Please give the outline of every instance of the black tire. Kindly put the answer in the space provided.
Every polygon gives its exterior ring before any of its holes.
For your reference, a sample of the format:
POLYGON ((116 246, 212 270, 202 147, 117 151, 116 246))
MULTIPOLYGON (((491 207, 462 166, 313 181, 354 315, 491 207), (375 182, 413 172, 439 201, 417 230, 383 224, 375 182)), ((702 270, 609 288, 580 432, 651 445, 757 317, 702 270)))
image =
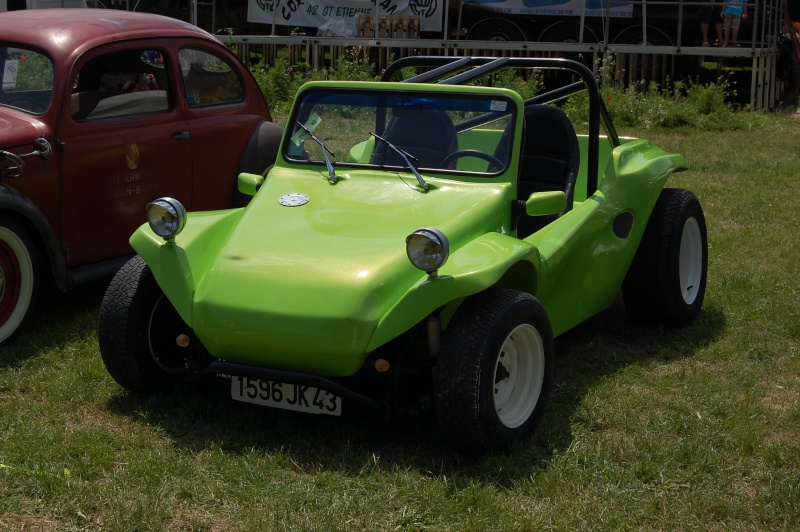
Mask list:
POLYGON ((100 310, 98 326, 98 337, 101 356, 110 375, 123 387, 134 392, 148 392, 168 390, 174 388, 188 369, 189 351, 177 345, 176 340, 180 334, 193 335, 162 291, 144 260, 138 254, 125 264, 113 278, 104 296, 100 310))
POLYGON ((481 21, 470 29, 467 36, 467 40, 474 40, 500 42, 527 41, 526 33, 518 26, 509 20, 495 18, 481 21))
POLYGON ((639 324, 678 327, 692 323, 699 313, 704 299, 707 277, 708 252, 706 224, 700 202, 690 191, 678 189, 664 189, 659 196, 632 264, 623 283, 622 292, 627 312, 633 321, 639 324))
POLYGON ((0 342, 3 342, 15 333, 31 312, 34 306, 39 284, 39 264, 37 252, 27 232, 22 226, 12 219, 2 216, 0 220, 0 342))
MULTIPOLYGON (((538 38, 538 42, 575 43, 579 43, 581 34, 579 22, 564 21, 560 21, 554 23, 543 29, 538 38)), ((591 27, 584 25, 583 38, 583 43, 595 43, 599 42, 598 38, 591 27)))
MULTIPOLYGON (((253 133, 241 157, 236 176, 243 172, 261 175, 265 175, 276 161, 281 139, 284 129, 272 122, 262 122, 253 133)), ((242 207, 248 204, 251 197, 238 191, 238 181, 234 178, 234 187, 231 200, 231 207, 242 207)))
POLYGON ((467 452, 484 452, 488 450, 502 450, 514 443, 531 437, 541 419, 552 384, 554 348, 552 330, 545 310, 535 298, 527 293, 504 289, 492 289, 467 299, 456 312, 443 336, 442 347, 436 362, 434 380, 437 416, 442 429, 455 446, 467 452))
POLYGON ((639 25, 629 27, 623 30, 614 37, 613 44, 630 44, 639 45, 644 44, 652 46, 675 46, 673 39, 663 31, 652 26, 647 28, 647 38, 645 43, 644 30, 643 26, 639 25))

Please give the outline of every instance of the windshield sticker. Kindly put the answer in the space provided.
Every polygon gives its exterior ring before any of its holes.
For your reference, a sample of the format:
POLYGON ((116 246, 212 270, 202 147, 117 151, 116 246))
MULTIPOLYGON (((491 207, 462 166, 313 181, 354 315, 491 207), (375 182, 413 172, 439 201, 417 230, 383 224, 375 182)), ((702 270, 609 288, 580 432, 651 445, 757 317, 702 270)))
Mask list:
POLYGON ((503 112, 507 110, 507 102, 503 101, 492 101, 490 105, 490 111, 503 112))
POLYGON ((8 59, 5 63, 3 79, 3 90, 12 90, 16 88, 16 82, 18 66, 18 60, 14 59, 15 60, 8 59))
MULTIPOLYGON (((292 143, 296 146, 300 146, 306 139, 309 135, 306 131, 301 128, 297 131, 295 133, 291 138, 292 143)), ((321 123, 322 119, 315 113, 309 117, 308 121, 304 124, 309 132, 313 132, 317 126, 321 123)))

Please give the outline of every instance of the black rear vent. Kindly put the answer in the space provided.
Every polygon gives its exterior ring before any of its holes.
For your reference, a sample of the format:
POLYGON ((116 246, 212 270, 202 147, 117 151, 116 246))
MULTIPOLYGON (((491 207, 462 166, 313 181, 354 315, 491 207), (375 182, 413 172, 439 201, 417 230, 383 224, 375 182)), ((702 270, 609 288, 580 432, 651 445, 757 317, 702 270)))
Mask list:
POLYGON ((627 238, 630 234, 634 220, 633 215, 629 212, 623 212, 614 219, 612 226, 612 228, 615 235, 620 238, 627 238))

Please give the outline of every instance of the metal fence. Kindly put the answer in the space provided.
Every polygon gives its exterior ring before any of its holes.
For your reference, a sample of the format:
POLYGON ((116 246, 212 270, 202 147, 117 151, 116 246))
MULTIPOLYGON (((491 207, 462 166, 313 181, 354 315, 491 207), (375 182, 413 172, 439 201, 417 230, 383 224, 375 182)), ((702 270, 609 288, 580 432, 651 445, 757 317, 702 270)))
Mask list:
POLYGON ((687 32, 699 33, 698 8, 708 2, 677 0, 668 1, 636 0, 641 19, 629 20, 632 25, 641 24, 644 38, 641 44, 595 42, 578 42, 564 43, 517 41, 512 42, 470 41, 459 39, 397 39, 256 35, 234 35, 219 38, 233 47, 245 63, 263 62, 270 65, 282 49, 291 64, 303 63, 317 69, 333 67, 348 49, 359 47, 368 48, 378 69, 382 69, 393 59, 413 55, 522 57, 555 56, 580 57, 595 70, 613 60, 616 82, 625 85, 650 82, 663 83, 668 79, 680 79, 685 73, 685 64, 713 64, 721 71, 732 66, 748 74, 749 87, 739 87, 744 93, 749 88, 749 104, 751 109, 773 109, 783 88, 777 77, 777 37, 784 28, 786 12, 784 0, 756 0, 747 4, 751 13, 749 26, 741 47, 709 47, 676 44, 668 46, 647 44, 648 7, 668 5, 677 9, 676 43, 687 42, 687 32))

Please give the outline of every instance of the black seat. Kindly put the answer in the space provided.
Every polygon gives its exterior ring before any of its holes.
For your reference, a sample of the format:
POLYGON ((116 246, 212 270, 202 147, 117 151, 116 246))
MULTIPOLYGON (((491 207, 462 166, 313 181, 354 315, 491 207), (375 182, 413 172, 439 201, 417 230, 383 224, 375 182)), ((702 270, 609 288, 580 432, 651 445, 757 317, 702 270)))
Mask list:
MULTIPOLYGON (((518 181, 518 199, 524 202, 533 192, 552 191, 565 191, 567 201, 566 212, 572 209, 574 198, 574 191, 580 159, 580 154, 577 137, 572 123, 563 111, 550 105, 533 105, 525 108, 523 135, 523 150, 518 181)), ((524 211, 518 222, 517 233, 521 239, 553 221, 554 217, 541 216, 537 217, 525 216, 524 211)))
MULTIPOLYGON (((393 115, 382 136, 397 147, 406 151, 418 159, 417 167, 442 168, 441 163, 446 156, 458 150, 458 141, 453 121, 445 111, 436 107, 433 102, 418 101, 408 105, 396 106, 393 110, 393 115)), ((405 166, 402 157, 383 143, 377 142, 370 162, 371 164, 405 166)), ((449 167, 454 168, 456 163, 455 159, 449 167)))

